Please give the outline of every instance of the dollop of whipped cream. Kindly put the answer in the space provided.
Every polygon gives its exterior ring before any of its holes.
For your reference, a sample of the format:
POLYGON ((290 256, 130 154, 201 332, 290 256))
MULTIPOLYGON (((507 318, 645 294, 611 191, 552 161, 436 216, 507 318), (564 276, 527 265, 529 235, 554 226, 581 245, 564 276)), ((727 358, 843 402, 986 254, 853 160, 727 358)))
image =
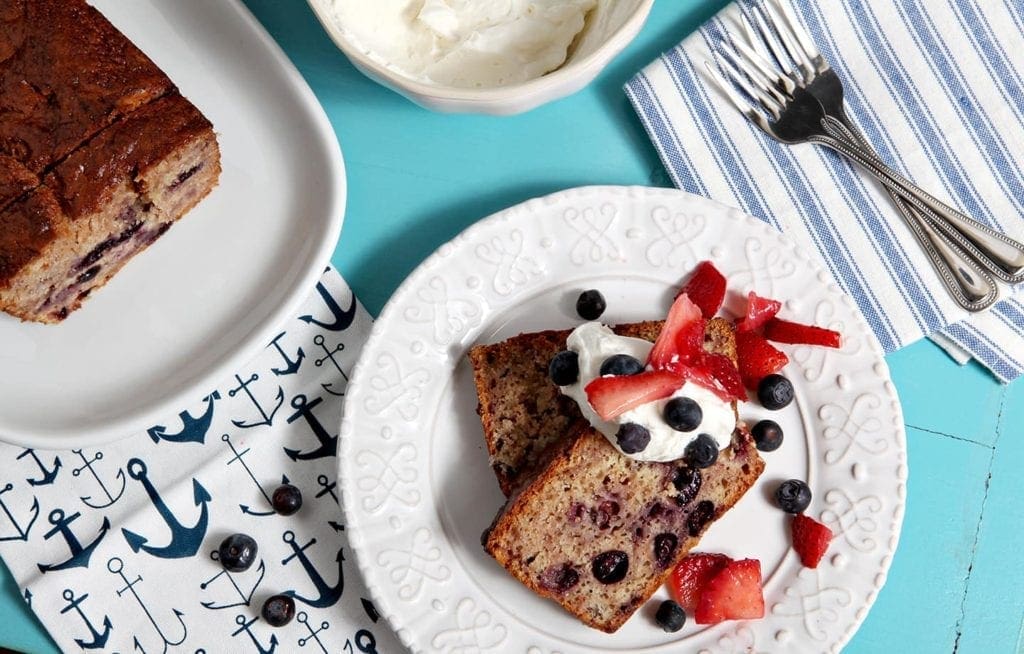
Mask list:
POLYGON ((587 14, 597 6, 597 0, 333 0, 332 8, 336 22, 346 30, 352 40, 370 56, 391 68, 412 78, 429 83, 464 88, 487 88, 507 86, 539 77, 565 64, 569 47, 585 27, 587 14))
POLYGON ((600 375, 600 367, 607 358, 617 354, 627 354, 645 363, 653 345, 645 340, 616 335, 609 327, 596 322, 588 322, 577 327, 567 339, 567 348, 578 355, 579 377, 577 383, 560 387, 561 392, 575 400, 585 418, 623 454, 636 460, 665 462, 677 460, 683 457, 687 445, 699 434, 709 434, 720 446, 730 441, 736 421, 732 406, 704 387, 688 381, 670 397, 641 405, 624 413, 612 421, 604 421, 596 414, 587 397, 586 386, 600 375), (690 432, 682 432, 669 427, 664 418, 664 406, 675 397, 687 397, 695 401, 702 409, 702 421, 696 429, 690 432), (651 436, 648 446, 642 451, 632 454, 623 453, 617 444, 616 435, 622 424, 635 423, 647 429, 651 436))

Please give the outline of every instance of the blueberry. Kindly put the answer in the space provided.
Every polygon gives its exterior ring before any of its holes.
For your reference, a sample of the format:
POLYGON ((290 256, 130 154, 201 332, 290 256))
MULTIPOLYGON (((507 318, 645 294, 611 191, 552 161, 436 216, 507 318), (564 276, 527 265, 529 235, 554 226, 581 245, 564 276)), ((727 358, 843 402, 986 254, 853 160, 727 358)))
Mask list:
POLYGON ((765 452, 769 452, 777 450, 782 445, 784 434, 780 426, 775 422, 771 420, 763 420, 755 424, 751 431, 758 450, 765 452))
POLYGON ((666 532, 657 535, 654 540, 654 557, 659 567, 663 569, 668 567, 673 561, 677 552, 678 546, 678 538, 675 534, 666 532))
POLYGON ((579 376, 578 354, 573 351, 563 351, 554 356, 549 365, 549 376, 554 383, 559 386, 566 386, 574 383, 578 380, 579 376))
POLYGON ((794 390, 792 384, 786 377, 776 374, 771 374, 762 379, 758 386, 757 394, 759 400, 764 407, 770 410, 778 410, 787 406, 792 402, 794 395, 794 390))
POLYGON ((684 452, 684 457, 686 461, 691 467, 703 469, 712 465, 716 462, 719 452, 717 442, 709 434, 700 434, 687 445, 684 452))
POLYGON ((296 487, 290 484, 282 484, 275 489, 272 495, 272 506, 277 513, 284 516, 290 516, 297 512, 302 506, 302 498, 301 491, 296 487))
POLYGON ((696 505, 690 514, 687 519, 687 524, 688 534, 692 537, 698 537, 707 523, 714 519, 715 507, 714 503, 708 500, 703 500, 696 505))
POLYGON ((647 447, 650 441, 651 437, 649 430, 642 426, 635 423, 625 423, 619 429, 616 434, 616 439, 619 447, 625 454, 633 454, 641 452, 647 447))
POLYGON ((775 495, 777 503, 782 510, 788 513, 795 514, 799 514, 804 512, 810 504, 812 497, 811 491, 805 482, 795 479, 790 479, 782 483, 777 489, 775 495))
POLYGON ((270 625, 274 627, 282 627, 291 622, 295 615, 295 603, 292 597, 280 594, 268 598, 264 603, 261 612, 262 618, 270 625))
POLYGON ((576 301, 576 310, 579 316, 586 320, 596 320, 603 314, 606 309, 606 302, 602 294, 596 290, 592 289, 582 292, 576 301))
POLYGON ((679 493, 675 499, 676 503, 680 506, 686 506, 694 500, 699 492, 702 484, 702 476, 699 470, 685 466, 679 468, 674 476, 673 483, 676 489, 679 493))
POLYGON ((655 618, 658 625, 666 632, 672 633, 677 632, 685 625, 686 619, 685 613, 680 605, 672 600, 664 600, 657 610, 655 618))
POLYGON ((541 574, 540 579, 540 583, 543 587, 558 593, 563 593, 574 587, 579 581, 580 577, 579 572, 569 563, 552 565, 541 574))
POLYGON ((664 407, 664 419, 671 428, 678 431, 687 432, 695 430, 701 423, 703 416, 701 406, 695 401, 685 396, 671 399, 664 407))
POLYGON ((248 569, 254 562, 257 556, 258 548, 256 541, 246 534, 237 533, 229 536, 223 540, 218 549, 218 559, 226 570, 233 572, 242 572, 248 569))
POLYGON ((624 354, 617 354, 610 357, 603 362, 600 368, 600 375, 604 376, 608 375, 623 376, 635 375, 644 372, 644 364, 632 356, 624 354))
POLYGON ((618 550, 610 550, 600 554, 593 559, 592 564, 592 572, 595 578, 601 583, 606 584, 610 584, 618 582, 624 579, 628 571, 629 565, 628 555, 624 551, 618 550))

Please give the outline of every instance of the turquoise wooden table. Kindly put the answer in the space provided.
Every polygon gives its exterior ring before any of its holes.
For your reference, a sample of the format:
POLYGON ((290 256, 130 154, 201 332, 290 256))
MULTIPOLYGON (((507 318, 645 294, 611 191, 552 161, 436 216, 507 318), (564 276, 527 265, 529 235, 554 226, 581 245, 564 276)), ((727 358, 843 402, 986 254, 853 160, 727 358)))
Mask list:
MULTIPOLYGON (((419 108, 358 74, 328 39, 305 4, 296 0, 246 0, 247 4, 291 57, 324 105, 343 147, 349 174, 349 204, 343 235, 332 259, 368 309, 376 315, 398 284, 430 252, 479 218, 532 197, 582 184, 630 184, 667 185, 667 177, 620 87, 630 76, 724 5, 724 0, 674 0, 657 3, 641 36, 591 87, 575 96, 515 118, 437 115, 419 108)), ((903 534, 884 590, 846 651, 857 654, 890 652, 986 654, 1023 651, 1024 567, 1019 562, 1024 504, 1018 465, 1024 458, 1024 382, 1002 387, 977 365, 958 367, 930 342, 921 342, 888 357, 906 415, 910 476, 903 534)), ((0 565, 0 644, 26 652, 52 652, 56 649, 26 606, 8 573, 0 565)))

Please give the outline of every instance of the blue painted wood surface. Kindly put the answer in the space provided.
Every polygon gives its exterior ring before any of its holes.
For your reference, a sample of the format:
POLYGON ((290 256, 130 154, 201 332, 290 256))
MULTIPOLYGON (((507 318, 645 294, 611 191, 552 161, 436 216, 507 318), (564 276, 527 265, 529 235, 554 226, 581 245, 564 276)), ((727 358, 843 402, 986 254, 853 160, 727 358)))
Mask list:
MULTIPOLYGON (((246 0, 248 5, 291 57, 325 106, 343 146, 349 170, 349 207, 343 235, 333 260, 369 310, 375 315, 402 279, 431 251, 480 217, 534 196, 575 185, 600 183, 666 185, 666 176, 620 88, 635 72, 725 4, 723 0, 678 0, 659 2, 641 36, 591 87, 575 96, 516 118, 435 115, 358 75, 327 38, 304 3, 294 0, 246 0)), ((910 480, 903 536, 886 585, 866 621, 845 651, 860 654, 891 652, 988 654, 1020 651, 1024 602, 1024 568, 1019 563, 1024 503, 1018 467, 1024 458, 1024 382, 1003 388, 975 364, 960 368, 931 343, 921 342, 888 357, 908 425, 910 480)), ((57 651, 27 608, 8 573, 0 565, 0 644, 27 652, 57 651)))

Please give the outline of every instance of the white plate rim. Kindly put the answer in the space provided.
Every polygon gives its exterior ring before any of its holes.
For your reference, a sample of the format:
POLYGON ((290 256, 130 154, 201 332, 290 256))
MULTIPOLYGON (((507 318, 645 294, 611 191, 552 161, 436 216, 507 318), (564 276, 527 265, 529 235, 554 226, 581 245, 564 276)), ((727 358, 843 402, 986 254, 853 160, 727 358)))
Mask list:
MULTIPOLYGON (((351 407, 361 401, 364 386, 374 364, 369 361, 378 342, 382 340, 393 315, 397 316, 399 305, 424 279, 438 261, 452 255, 453 251, 493 225, 507 221, 518 213, 576 198, 595 200, 604 196, 661 197, 682 202, 688 198, 743 220, 770 235, 816 271, 820 282, 832 279, 821 265, 788 237, 740 210, 704 197, 675 189, 613 186, 585 186, 564 190, 515 205, 478 221, 444 244, 417 266, 396 290, 376 320, 350 376, 341 424, 338 463, 339 492, 349 542, 361 575, 382 616, 386 618, 404 646, 415 652, 436 650, 419 647, 414 635, 415 627, 402 619, 399 613, 391 610, 391 598, 383 593, 377 581, 380 568, 369 560, 369 552, 364 551, 360 511, 354 507, 358 492, 352 454, 353 440, 361 430, 357 424, 361 411, 351 407)), ((906 505, 907 457, 906 435, 901 405, 884 359, 884 352, 860 312, 853 309, 852 314, 857 332, 875 360, 872 368, 878 377, 891 410, 892 424, 883 427, 896 446, 894 472, 896 488, 892 510, 889 538, 882 546, 885 551, 881 565, 872 581, 873 588, 839 636, 827 644, 829 652, 838 652, 848 643, 863 622, 886 580, 899 540, 906 505)), ((734 638, 745 638, 746 626, 760 624, 756 621, 727 623, 740 626, 736 632, 719 640, 721 648, 737 646, 734 638)), ((853 301, 832 282, 827 293, 853 308, 853 301)), ((780 629, 769 647, 788 644, 792 634, 780 629)), ((466 347, 474 341, 469 335, 476 333, 471 327, 452 347, 466 347)), ((646 651, 672 651, 669 644, 643 650, 646 651)), ((528 654, 542 654, 547 648, 529 647, 528 654)), ((858 474, 855 465, 850 472, 855 478, 858 474)), ((560 646, 545 641, 548 648, 560 646)), ((752 640, 747 648, 754 652, 752 640)), ((712 652, 702 648, 702 654, 712 652)))
POLYGON ((347 191, 346 170, 341 148, 326 112, 301 74, 277 43, 241 0, 225 0, 264 49, 270 53, 289 82, 324 144, 327 156, 323 162, 335 183, 324 191, 330 193, 322 231, 317 236, 317 243, 303 274, 298 275, 292 289, 281 303, 249 331, 249 335, 237 344, 235 349, 195 379, 192 385, 167 394, 146 407, 89 429, 71 430, 58 434, 48 431, 27 430, 23 427, 12 428, 0 413, 0 441, 15 445, 43 450, 91 447, 122 439, 167 417, 195 398, 196 389, 212 389, 226 376, 249 360, 268 343, 274 330, 286 321, 309 295, 328 264, 340 237, 345 212, 347 191))

